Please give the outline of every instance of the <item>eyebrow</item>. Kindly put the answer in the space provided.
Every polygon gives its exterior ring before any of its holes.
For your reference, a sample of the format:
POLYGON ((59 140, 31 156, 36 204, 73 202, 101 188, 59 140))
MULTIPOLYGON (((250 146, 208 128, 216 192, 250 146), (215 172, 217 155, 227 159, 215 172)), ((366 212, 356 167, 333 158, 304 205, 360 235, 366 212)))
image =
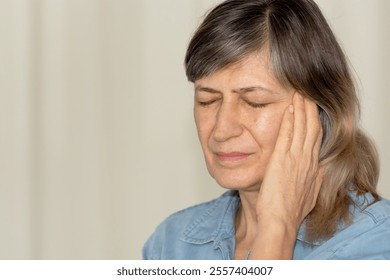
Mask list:
MULTIPOLYGON (((277 94, 277 92, 271 90, 263 87, 261 86, 252 86, 250 87, 246 87, 233 90, 234 93, 243 94, 256 91, 264 91, 273 94, 277 94)), ((214 94, 222 94, 222 92, 218 90, 208 87, 201 86, 197 86, 195 89, 195 92, 199 92, 201 91, 214 94)))
POLYGON ((277 94, 277 92, 271 90, 263 87, 261 86, 255 86, 251 87, 247 87, 241 88, 234 90, 233 91, 233 92, 241 94, 243 94, 256 91, 264 91, 273 94, 277 94))
POLYGON ((222 94, 222 92, 218 90, 208 87, 200 86, 196 86, 195 88, 195 92, 201 92, 201 91, 209 93, 218 94, 222 94))

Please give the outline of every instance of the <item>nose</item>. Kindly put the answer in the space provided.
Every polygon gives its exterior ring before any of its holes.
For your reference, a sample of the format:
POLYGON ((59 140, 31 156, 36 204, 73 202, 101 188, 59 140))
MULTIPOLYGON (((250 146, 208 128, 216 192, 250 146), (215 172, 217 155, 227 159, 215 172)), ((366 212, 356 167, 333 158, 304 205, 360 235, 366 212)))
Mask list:
POLYGON ((223 102, 217 114, 216 121, 213 133, 213 137, 216 142, 223 142, 235 137, 237 137, 241 135, 243 131, 242 125, 240 119, 239 109, 233 104, 223 102))

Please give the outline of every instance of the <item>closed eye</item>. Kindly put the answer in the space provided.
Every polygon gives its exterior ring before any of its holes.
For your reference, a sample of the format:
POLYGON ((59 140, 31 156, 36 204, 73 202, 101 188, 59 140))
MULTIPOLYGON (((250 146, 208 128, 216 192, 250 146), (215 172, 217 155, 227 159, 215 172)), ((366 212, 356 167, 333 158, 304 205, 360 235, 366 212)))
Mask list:
POLYGON ((198 104, 203 107, 206 107, 212 104, 217 101, 219 100, 217 99, 211 99, 213 100, 203 101, 197 101, 198 104))
POLYGON ((267 106, 269 104, 267 103, 258 103, 249 101, 245 101, 248 105, 254 108, 263 108, 267 106))

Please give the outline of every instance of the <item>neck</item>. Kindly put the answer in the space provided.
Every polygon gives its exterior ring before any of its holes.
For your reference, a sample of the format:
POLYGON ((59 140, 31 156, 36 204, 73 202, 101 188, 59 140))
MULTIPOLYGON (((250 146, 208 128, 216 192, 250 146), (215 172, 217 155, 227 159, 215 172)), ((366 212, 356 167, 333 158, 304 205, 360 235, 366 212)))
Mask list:
POLYGON ((236 234, 235 232, 236 242, 236 252, 241 255, 247 252, 251 248, 258 230, 257 225, 256 204, 258 195, 258 191, 239 191, 240 199, 240 204, 236 215, 235 226, 236 234))
POLYGON ((237 213, 241 215, 240 219, 241 218, 244 218, 246 223, 249 225, 257 225, 256 202, 257 204, 258 195, 258 191, 241 191, 240 189, 239 193, 240 199, 240 204, 239 209, 241 213, 237 213))

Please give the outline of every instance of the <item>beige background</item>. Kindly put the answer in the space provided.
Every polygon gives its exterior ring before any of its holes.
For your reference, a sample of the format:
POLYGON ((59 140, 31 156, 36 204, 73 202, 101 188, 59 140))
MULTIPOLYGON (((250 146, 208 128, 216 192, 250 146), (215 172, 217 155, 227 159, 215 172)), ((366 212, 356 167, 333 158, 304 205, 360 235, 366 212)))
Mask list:
MULTIPOLYGON (((173 211, 214 197, 223 191, 208 177, 197 140, 192 117, 192 88, 185 78, 182 61, 189 38, 204 13, 217 1, 178 0, 0 0, 0 259, 137 259, 141 257, 141 245, 159 222, 173 211)), ((390 134, 389 130, 390 112, 390 70, 390 31, 390 1, 382 0, 318 0, 347 53, 357 74, 362 102, 362 124, 377 142, 382 161, 382 172, 379 189, 384 196, 390 197, 390 134)))

